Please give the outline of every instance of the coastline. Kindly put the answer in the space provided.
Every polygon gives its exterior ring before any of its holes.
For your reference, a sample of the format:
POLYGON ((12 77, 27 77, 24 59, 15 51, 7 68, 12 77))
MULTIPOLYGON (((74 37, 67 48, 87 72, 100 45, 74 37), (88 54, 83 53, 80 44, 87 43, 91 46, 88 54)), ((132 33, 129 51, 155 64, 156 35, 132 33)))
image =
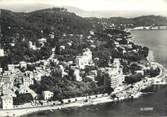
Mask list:
MULTIPOLYGON (((142 95, 141 91, 140 93, 141 89, 144 89, 152 85, 153 85, 154 81, 161 79, 161 80, 165 78, 166 78, 166 74, 167 70, 160 64, 155 62, 150 63, 156 65, 160 68, 160 72, 161 71, 159 75, 153 78, 147 78, 147 82, 146 83, 142 83, 144 80, 141 81, 137 83, 136 82, 134 86, 138 86, 138 89, 135 89, 135 92, 130 92, 133 94, 129 96, 125 95, 121 96, 123 97, 115 98, 111 98, 111 95, 105 95, 91 99, 89 99, 85 102, 84 100, 65 104, 52 105, 46 106, 32 107, 26 108, 22 108, 7 110, 0 110, 0 114, 2 117, 11 116, 21 116, 34 113, 37 112, 49 110, 57 110, 67 108, 77 107, 81 107, 85 106, 101 104, 105 103, 121 101, 127 99, 134 97, 132 98, 136 99, 134 98, 138 98, 142 95)), ((127 91, 125 88, 124 91, 126 90, 127 91)), ((131 91, 133 90, 128 90, 131 91)), ((116 92, 119 93, 121 92, 116 92)))

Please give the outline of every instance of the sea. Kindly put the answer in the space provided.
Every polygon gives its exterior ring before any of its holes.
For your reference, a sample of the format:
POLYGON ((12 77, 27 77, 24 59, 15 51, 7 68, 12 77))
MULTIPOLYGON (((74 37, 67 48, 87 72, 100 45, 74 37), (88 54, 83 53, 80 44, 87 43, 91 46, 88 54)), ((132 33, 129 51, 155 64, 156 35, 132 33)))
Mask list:
MULTIPOLYGON (((25 117, 152 117, 167 116, 167 85, 165 86, 155 86, 151 87, 151 89, 146 92, 140 97, 138 99, 128 100, 120 102, 114 102, 105 104, 101 104, 97 105, 84 107, 64 109, 62 110, 52 110, 41 112, 36 113, 24 116, 25 117)), ((156 61, 163 65, 163 66, 167 68, 167 30, 144 30, 140 31, 131 31, 132 37, 133 35, 132 41, 143 46, 147 46, 153 53, 154 57, 154 61, 156 61)))

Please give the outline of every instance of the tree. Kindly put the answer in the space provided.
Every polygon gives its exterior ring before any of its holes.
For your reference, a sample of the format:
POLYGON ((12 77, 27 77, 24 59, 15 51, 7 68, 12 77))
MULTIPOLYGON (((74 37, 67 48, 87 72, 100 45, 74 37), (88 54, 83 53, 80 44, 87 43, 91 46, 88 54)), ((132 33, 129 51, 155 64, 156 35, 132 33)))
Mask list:
POLYGON ((32 100, 33 102, 33 98, 31 94, 27 93, 25 94, 17 94, 17 95, 16 99, 15 97, 13 101, 14 105, 18 105, 31 102, 32 100))

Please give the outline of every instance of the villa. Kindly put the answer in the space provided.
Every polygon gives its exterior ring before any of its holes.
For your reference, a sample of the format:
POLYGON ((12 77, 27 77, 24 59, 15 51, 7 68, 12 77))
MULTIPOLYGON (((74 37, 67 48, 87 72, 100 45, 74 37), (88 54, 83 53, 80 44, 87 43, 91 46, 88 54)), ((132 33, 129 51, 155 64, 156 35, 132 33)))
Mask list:
POLYGON ((88 49, 85 49, 82 56, 77 56, 75 60, 76 64, 79 69, 85 69, 86 64, 87 65, 91 65, 93 63, 92 58, 92 51, 91 53, 90 49, 86 48, 88 49))

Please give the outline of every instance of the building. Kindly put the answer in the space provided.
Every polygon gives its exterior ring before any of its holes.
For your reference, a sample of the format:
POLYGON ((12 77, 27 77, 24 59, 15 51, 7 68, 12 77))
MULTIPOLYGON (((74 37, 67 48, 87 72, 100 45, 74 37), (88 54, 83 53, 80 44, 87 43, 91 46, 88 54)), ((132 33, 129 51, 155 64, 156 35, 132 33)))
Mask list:
POLYGON ((142 74, 140 75, 144 76, 144 70, 138 70, 134 72, 137 74, 142 74))
POLYGON ((76 62, 76 66, 80 69, 85 69, 86 64, 87 65, 91 65, 93 63, 92 58, 92 51, 91 53, 90 49, 86 48, 88 49, 85 49, 82 56, 77 56, 75 62, 76 62))
POLYGON ((134 30, 143 30, 145 28, 142 26, 138 27, 135 27, 134 30))
POLYGON ((5 95, 1 97, 2 101, 2 108, 5 109, 13 109, 13 97, 11 96, 5 95))
POLYGON ((91 70, 86 77, 87 78, 91 79, 92 81, 96 82, 95 78, 97 77, 97 70, 91 70))
POLYGON ((31 94, 33 98, 36 98, 37 96, 37 94, 32 90, 28 87, 23 85, 20 85, 20 88, 18 89, 17 90, 19 94, 27 94, 27 93, 31 94))
POLYGON ((3 68, 0 68, 0 75, 3 71, 3 68))
POLYGON ((60 51, 62 51, 66 49, 67 48, 63 45, 60 46, 60 51))
POLYGON ((7 95, 12 97, 16 97, 16 96, 15 92, 8 88, 9 89, 3 90, 2 88, 2 93, 3 95, 7 95))
POLYGON ((64 68, 63 65, 59 65, 58 68, 61 73, 61 77, 63 78, 65 76, 69 74, 67 73, 66 73, 64 68))
POLYGON ((160 31, 161 30, 163 30, 167 29, 167 26, 159 26, 160 31))
POLYGON ((52 39, 56 38, 55 37, 55 36, 53 31, 50 35, 49 33, 49 37, 52 39))
POLYGON ((50 91, 43 91, 43 94, 42 92, 44 99, 44 100, 48 100, 54 96, 54 93, 50 91))
POLYGON ((75 80, 80 82, 81 80, 82 82, 82 77, 80 75, 80 70, 79 69, 75 69, 74 72, 74 74, 75 80))
POLYGON ((29 77, 24 77, 23 80, 23 85, 27 87, 28 87, 34 83, 32 79, 29 77))
POLYGON ((110 84, 111 88, 115 88, 123 84, 124 78, 124 77, 121 65, 119 59, 114 59, 114 63, 113 61, 112 67, 109 67, 105 68, 104 72, 107 74, 108 74, 109 78, 108 80, 107 76, 104 80, 104 84, 106 84, 109 80, 110 82, 110 84))
POLYGON ((0 47, 0 57, 4 57, 5 56, 4 49, 1 49, 0 47))
POLYGON ((38 39, 39 44, 40 43, 44 43, 48 41, 44 38, 40 38, 42 39, 38 39))
POLYGON ((25 71, 25 76, 26 76, 32 79, 34 78, 34 75, 32 71, 25 71))
POLYGON ((19 64, 21 68, 27 68, 27 63, 25 61, 21 61, 19 64))
POLYGON ((13 64, 9 64, 8 67, 9 72, 10 71, 14 71, 15 67, 15 65, 13 64))
POLYGON ((39 45, 40 43, 42 48, 47 41, 47 39, 43 38, 39 39, 38 38, 39 45))
POLYGON ((29 41, 29 48, 35 50, 37 50, 38 49, 35 44, 32 43, 34 42, 29 41))

